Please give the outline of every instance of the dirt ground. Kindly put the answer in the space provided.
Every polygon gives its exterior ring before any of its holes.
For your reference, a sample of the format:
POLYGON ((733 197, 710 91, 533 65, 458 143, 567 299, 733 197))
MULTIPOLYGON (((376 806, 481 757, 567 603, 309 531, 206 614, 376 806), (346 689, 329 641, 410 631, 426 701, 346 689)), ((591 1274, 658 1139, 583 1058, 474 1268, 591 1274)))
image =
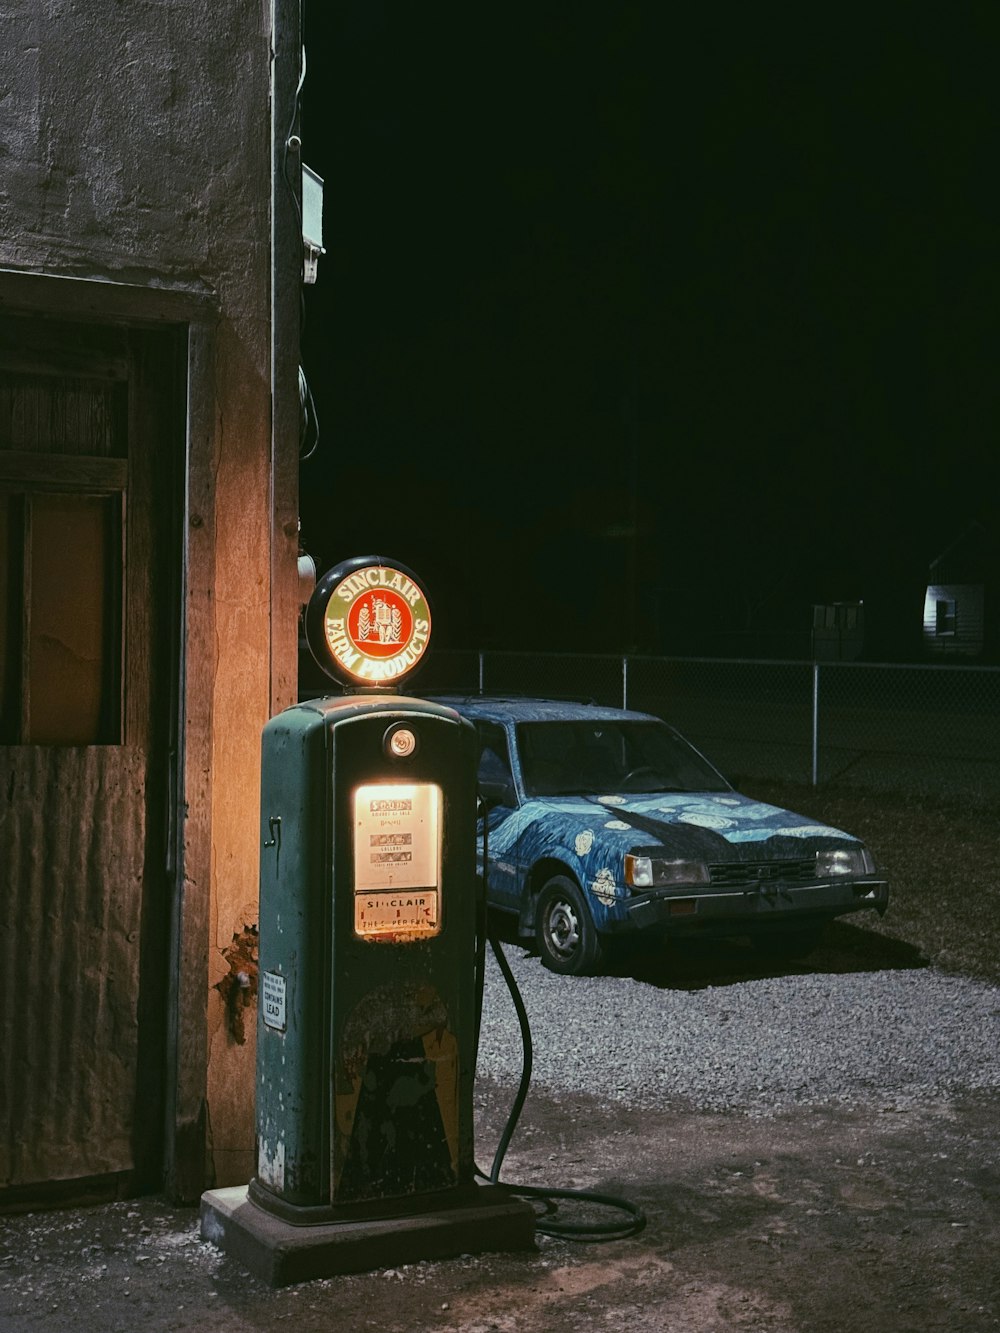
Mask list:
MULTIPOLYGON (((271 1289, 200 1237, 198 1211, 154 1198, 0 1218, 0 1330, 24 1333, 223 1333, 291 1327, 308 1331, 376 1329, 384 1333, 568 1333, 583 1329, 653 1333, 982 1333, 1000 1328, 1000 1091, 950 1099, 940 1095, 905 1109, 869 1097, 865 1109, 826 1106, 753 1119, 736 1112, 628 1110, 602 1095, 600 1053, 595 1051, 593 1092, 552 1097, 533 1085, 505 1161, 503 1180, 536 1186, 585 1189, 622 1196, 646 1211, 646 1229, 626 1239, 588 1243, 540 1236, 534 1253, 471 1255, 271 1289)), ((912 944, 838 924, 817 956, 783 971, 849 971, 926 965, 926 957, 912 944)), ((671 985, 695 988, 768 974, 769 965, 736 950, 727 961, 713 948, 710 975, 694 956, 671 970, 671 985)), ((512 1089, 478 1082, 476 1097, 476 1160, 487 1169, 511 1108, 512 1089)), ((559 1203, 560 1218, 585 1217, 577 1203, 559 1203)))
MULTIPOLYGON (((774 1333, 936 1333, 972 1333, 1000 1328, 1000 1100, 994 1095, 906 1110, 819 1110, 753 1120, 734 1114, 623 1112, 594 1095, 550 1100, 532 1090, 504 1168, 505 1179, 537 1185, 588 1188, 626 1197, 647 1211, 647 1228, 628 1239, 589 1244, 541 1237, 535 1253, 465 1256, 271 1290, 199 1237, 197 1212, 150 1199, 0 1219, 0 1329, 37 1331, 182 1330, 302 1329, 459 1330, 468 1333, 559 1333, 587 1329, 699 1333, 764 1330, 774 1333)), ((509 1091, 479 1088, 476 1137, 484 1167, 506 1117, 509 1091)))

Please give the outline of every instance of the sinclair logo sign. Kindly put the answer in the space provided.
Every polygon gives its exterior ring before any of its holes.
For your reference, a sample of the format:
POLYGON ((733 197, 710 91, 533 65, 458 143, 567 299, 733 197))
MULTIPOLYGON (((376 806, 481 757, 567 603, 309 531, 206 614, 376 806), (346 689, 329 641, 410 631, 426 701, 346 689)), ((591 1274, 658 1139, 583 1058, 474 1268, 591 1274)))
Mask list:
POLYGON ((427 598, 414 573, 397 563, 372 556, 343 562, 321 578, 306 610, 307 638, 311 651, 325 671, 354 685, 378 687, 397 684, 418 667, 428 646, 431 628, 431 616, 427 598))

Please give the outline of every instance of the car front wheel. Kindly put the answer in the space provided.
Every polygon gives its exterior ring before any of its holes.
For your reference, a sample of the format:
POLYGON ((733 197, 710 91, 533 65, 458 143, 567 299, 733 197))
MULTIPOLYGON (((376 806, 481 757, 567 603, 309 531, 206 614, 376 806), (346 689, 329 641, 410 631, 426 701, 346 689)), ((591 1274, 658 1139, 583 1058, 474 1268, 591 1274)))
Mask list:
POLYGON ((603 949, 580 889, 569 877, 560 875, 550 879, 541 890, 536 907, 536 941, 542 963, 550 970, 565 975, 588 975, 597 970, 603 958, 603 949))

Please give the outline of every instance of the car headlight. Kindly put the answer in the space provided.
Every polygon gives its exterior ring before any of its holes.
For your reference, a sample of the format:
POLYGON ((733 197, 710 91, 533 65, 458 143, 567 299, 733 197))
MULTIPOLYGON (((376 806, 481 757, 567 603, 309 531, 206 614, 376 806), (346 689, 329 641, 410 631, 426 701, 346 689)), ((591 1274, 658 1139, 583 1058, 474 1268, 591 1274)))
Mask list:
POLYGON ((704 862, 692 860, 670 860, 626 853, 624 860, 625 883, 631 887, 638 889, 684 884, 708 883, 710 879, 708 867, 704 862))
POLYGON ((872 874, 875 870, 874 859, 864 846, 853 849, 820 850, 816 854, 816 877, 872 874))

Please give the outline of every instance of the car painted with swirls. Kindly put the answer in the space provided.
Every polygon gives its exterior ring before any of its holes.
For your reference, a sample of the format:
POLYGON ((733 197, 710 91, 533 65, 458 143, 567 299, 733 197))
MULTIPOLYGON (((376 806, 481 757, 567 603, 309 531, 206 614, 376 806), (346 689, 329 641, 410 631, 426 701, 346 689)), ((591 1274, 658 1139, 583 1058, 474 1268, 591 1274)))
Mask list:
POLYGON ((852 834, 737 792, 700 751, 663 720, 653 715, 592 704, 542 699, 448 696, 440 699, 475 725, 479 743, 478 780, 481 803, 478 866, 485 869, 488 907, 516 918, 519 938, 533 940, 543 963, 555 972, 582 974, 598 971, 615 939, 746 936, 761 947, 794 954, 809 952, 828 920, 862 910, 886 911, 890 889, 866 845, 852 834))

